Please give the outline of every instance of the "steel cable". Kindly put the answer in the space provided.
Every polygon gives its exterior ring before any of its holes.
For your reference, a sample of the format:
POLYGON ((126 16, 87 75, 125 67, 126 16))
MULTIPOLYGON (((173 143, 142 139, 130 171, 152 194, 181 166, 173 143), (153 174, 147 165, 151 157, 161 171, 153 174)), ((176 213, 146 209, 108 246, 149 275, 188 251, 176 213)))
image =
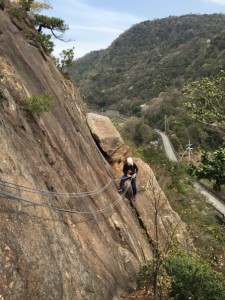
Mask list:
POLYGON ((0 190, 0 194, 11 198, 12 199, 18 200, 18 201, 27 203, 39 206, 48 208, 54 210, 63 212, 67 213, 76 214, 88 214, 99 213, 104 212, 112 208, 118 203, 122 200, 123 196, 125 195, 129 188, 131 184, 131 182, 122 194, 120 198, 113 203, 107 206, 102 209, 97 210, 93 211, 84 211, 70 210, 62 208, 60 208, 46 204, 39 203, 13 194, 11 193, 0 190))

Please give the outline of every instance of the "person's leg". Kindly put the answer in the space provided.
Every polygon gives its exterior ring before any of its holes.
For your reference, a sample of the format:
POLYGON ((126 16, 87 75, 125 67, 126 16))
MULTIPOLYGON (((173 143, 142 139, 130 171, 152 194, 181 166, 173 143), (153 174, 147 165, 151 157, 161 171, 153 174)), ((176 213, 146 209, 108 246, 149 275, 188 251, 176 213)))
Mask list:
POLYGON ((137 193, 136 183, 136 179, 134 177, 131 181, 132 188, 133 192, 133 197, 135 197, 137 193))
POLYGON ((125 182, 127 179, 127 178, 124 174, 121 178, 119 188, 119 190, 122 190, 123 187, 125 182))

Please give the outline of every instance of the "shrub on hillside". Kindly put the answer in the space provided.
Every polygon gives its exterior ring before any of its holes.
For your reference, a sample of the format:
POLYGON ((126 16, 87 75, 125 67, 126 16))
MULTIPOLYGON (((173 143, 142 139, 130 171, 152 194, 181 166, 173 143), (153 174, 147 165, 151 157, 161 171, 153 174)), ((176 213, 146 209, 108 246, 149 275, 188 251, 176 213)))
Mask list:
POLYGON ((28 109, 34 112, 38 115, 43 114, 41 113, 50 111, 52 104, 52 99, 50 95, 47 93, 45 93, 41 95, 35 95, 29 98, 24 101, 28 109))
POLYGON ((166 258, 164 265, 168 275, 171 279, 171 287, 170 296, 174 299, 180 300, 189 299, 193 299, 204 300, 208 299, 215 300, 220 300, 225 299, 225 288, 223 284, 223 278, 221 274, 215 271, 211 268, 209 264, 202 260, 198 257, 187 253, 182 253, 178 255, 173 255, 166 258))

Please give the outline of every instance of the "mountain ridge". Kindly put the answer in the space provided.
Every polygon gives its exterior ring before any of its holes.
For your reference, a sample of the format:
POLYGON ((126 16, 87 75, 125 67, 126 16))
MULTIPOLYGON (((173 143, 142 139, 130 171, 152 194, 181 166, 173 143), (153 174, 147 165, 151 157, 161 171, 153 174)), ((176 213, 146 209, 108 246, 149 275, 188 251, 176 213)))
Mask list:
POLYGON ((98 108, 116 108, 123 112, 123 101, 130 107, 137 107, 169 89, 177 88, 181 88, 184 83, 190 80, 196 80, 200 78, 217 72, 224 64, 222 39, 224 27, 225 17, 223 14, 200 15, 191 14, 178 17, 172 16, 165 18, 142 22, 133 26, 118 37, 106 50, 94 51, 75 61, 73 66, 70 70, 70 74, 75 83, 80 86, 81 93, 89 104, 98 108))

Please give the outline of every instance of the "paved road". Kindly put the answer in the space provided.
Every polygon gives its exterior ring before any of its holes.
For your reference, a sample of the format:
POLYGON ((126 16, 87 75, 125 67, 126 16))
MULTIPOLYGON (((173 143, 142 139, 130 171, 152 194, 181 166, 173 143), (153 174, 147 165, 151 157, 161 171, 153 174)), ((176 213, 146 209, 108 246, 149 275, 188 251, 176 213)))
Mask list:
MULTIPOLYGON (((198 190, 199 191, 206 197, 207 201, 211 203, 221 214, 225 216, 225 204, 219 199, 212 194, 203 187, 197 183, 194 184, 194 185, 197 191, 198 190)), ((155 131, 161 136, 166 154, 169 159, 169 160, 173 161, 178 162, 178 160, 174 152, 169 139, 166 134, 158 130, 155 131)))
POLYGON ((197 191, 198 189, 207 199, 207 201, 211 203, 219 212, 225 216, 225 204, 222 202, 208 191, 203 188, 202 186, 197 183, 194 184, 194 185, 197 191))
POLYGON ((164 148, 166 155, 169 159, 169 160, 173 161, 178 162, 176 155, 175 155, 169 139, 166 134, 161 131, 157 130, 155 130, 161 137, 163 142, 164 148))

